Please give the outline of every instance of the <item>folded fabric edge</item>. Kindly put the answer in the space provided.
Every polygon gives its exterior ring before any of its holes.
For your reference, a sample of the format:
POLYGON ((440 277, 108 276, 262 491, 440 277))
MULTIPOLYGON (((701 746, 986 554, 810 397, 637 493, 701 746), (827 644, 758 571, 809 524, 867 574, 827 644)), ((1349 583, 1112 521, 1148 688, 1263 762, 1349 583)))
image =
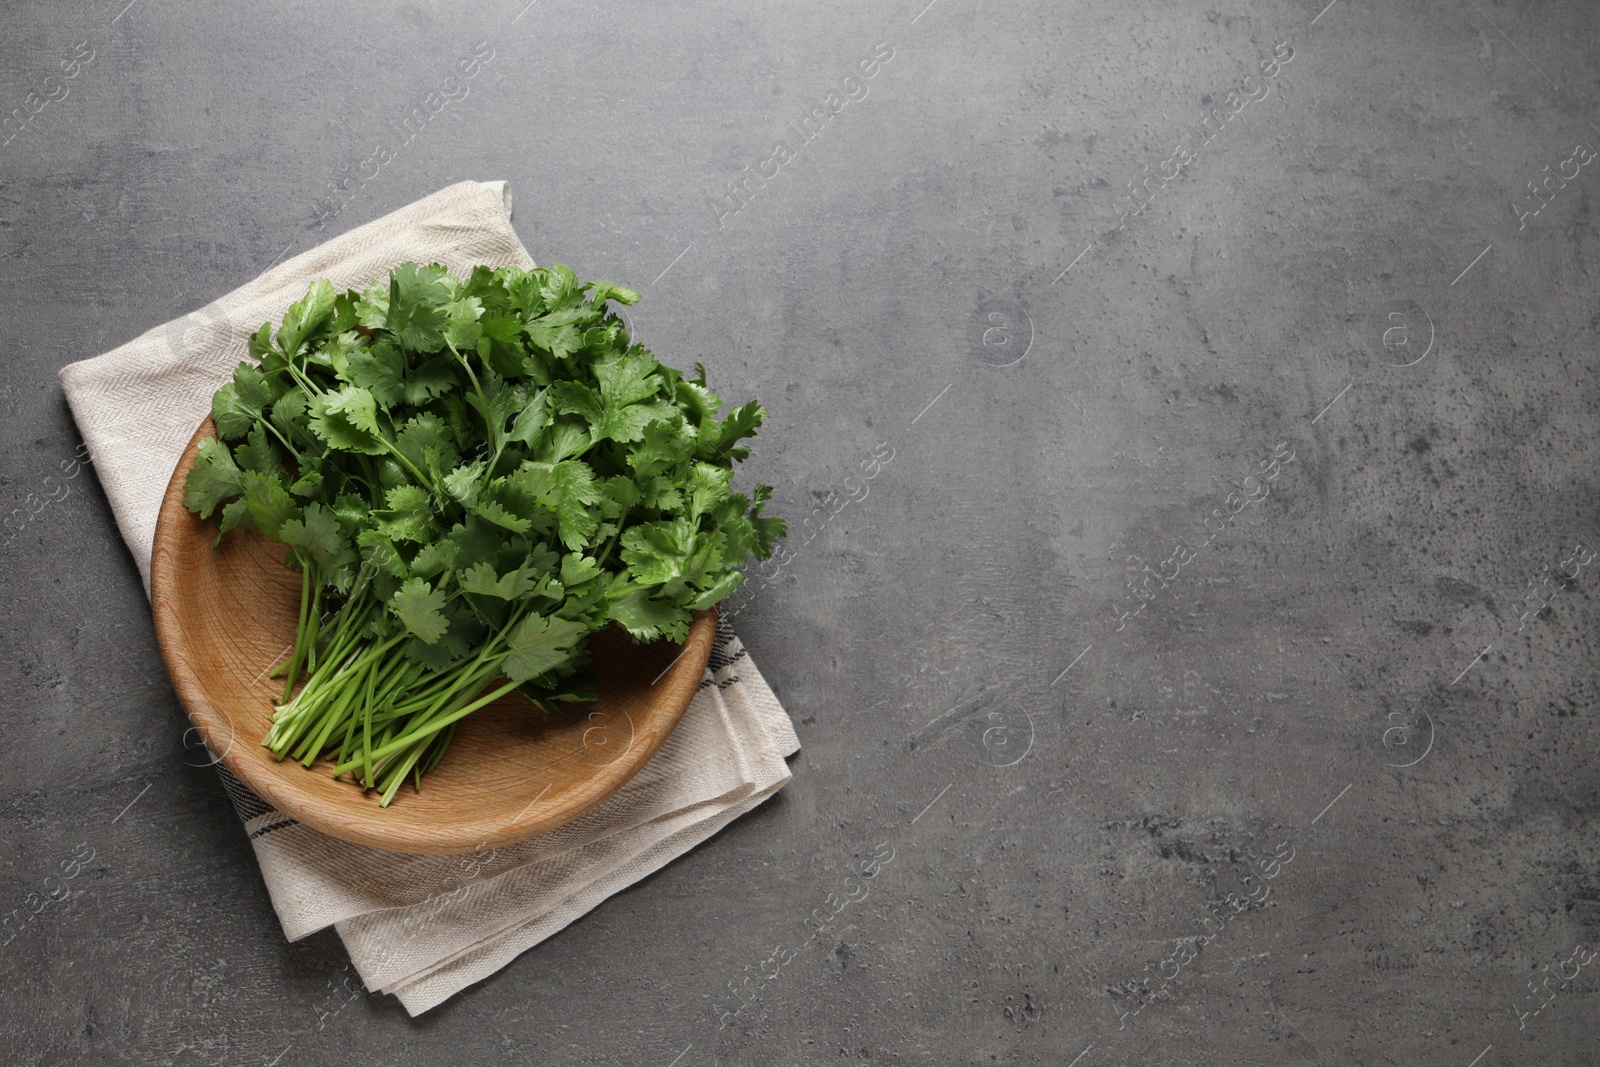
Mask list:
MULTIPOLYGON (((506 892, 517 893, 530 879, 537 878, 541 863, 513 869, 495 878, 472 886, 473 897, 451 902, 447 895, 408 910, 421 913, 420 917, 446 923, 469 919, 474 939, 440 955, 410 974, 397 974, 390 954, 381 951, 387 936, 362 928, 361 917, 335 924, 353 964, 369 987, 389 991, 479 952, 517 930, 559 913, 590 886, 622 879, 622 886, 647 875, 650 870, 635 874, 637 858, 687 829, 699 826, 727 811, 739 810, 778 790, 792 778, 786 768, 763 781, 745 783, 723 795, 667 812, 620 834, 586 843, 571 854, 593 856, 583 877, 572 879, 566 895, 538 908, 502 917, 498 922, 486 921, 486 902, 506 892), (374 957, 375 947, 383 954, 374 957)), ((559 925, 544 936, 559 932, 559 925)))
MULTIPOLYGON (((725 701, 736 714, 748 714, 766 731, 769 742, 780 757, 787 759, 799 751, 802 746, 790 716, 748 652, 729 626, 727 630, 727 642, 737 645, 738 655, 741 659, 740 675, 728 680, 742 683, 734 686, 719 680, 718 685, 724 687, 725 701)), ((726 623, 719 619, 719 635, 726 623)))
POLYGON ((511 220, 513 216, 513 204, 511 187, 508 180, 491 180, 489 181, 480 181, 479 184, 490 191, 498 194, 501 198, 501 205, 507 220, 511 220))
POLYGON ((636 856, 625 873, 590 883, 557 909, 503 935, 474 955, 385 990, 395 996, 413 1017, 432 1009, 462 990, 499 972, 518 956, 548 939, 626 888, 643 880, 713 837, 725 827, 774 796, 790 780, 786 778, 761 793, 708 816, 706 820, 683 829, 636 856))

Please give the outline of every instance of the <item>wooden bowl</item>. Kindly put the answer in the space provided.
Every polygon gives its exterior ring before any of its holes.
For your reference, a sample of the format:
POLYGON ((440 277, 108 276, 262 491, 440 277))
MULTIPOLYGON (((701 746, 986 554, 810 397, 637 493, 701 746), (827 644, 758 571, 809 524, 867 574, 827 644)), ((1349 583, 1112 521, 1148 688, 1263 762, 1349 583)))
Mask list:
POLYGON ((285 549, 250 529, 229 531, 215 549, 216 526, 191 514, 183 505, 183 487, 201 440, 215 435, 209 417, 196 432, 176 467, 161 505, 150 570, 155 631, 176 693, 214 757, 272 807, 329 836, 388 851, 439 854, 464 853, 522 842, 575 819, 615 792, 653 756, 695 696, 714 641, 715 609, 696 614, 686 643, 637 645, 615 627, 589 637, 600 697, 597 703, 562 705, 546 716, 516 692, 463 719, 440 766, 422 778, 422 790, 403 785, 387 809, 352 781, 335 779, 325 759, 308 768, 293 760, 277 761, 262 744, 282 683, 266 676, 293 644, 301 576, 283 564, 285 549))

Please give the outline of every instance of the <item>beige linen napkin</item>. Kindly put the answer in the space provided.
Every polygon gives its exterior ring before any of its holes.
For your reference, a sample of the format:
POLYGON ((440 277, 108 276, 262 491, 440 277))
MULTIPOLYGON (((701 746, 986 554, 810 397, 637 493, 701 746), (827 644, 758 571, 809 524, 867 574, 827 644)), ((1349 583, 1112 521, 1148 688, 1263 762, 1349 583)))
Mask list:
MULTIPOLYGON (((616 893, 678 857, 772 795, 791 778, 784 759, 800 747, 791 721, 730 629, 722 625, 699 691, 679 724, 648 764, 616 794, 579 819, 528 843, 465 856, 418 856, 384 852, 332 839, 272 809, 217 765, 253 843, 275 909, 290 941, 333 925, 369 989, 395 994, 414 1016, 492 973, 616 893)), ((118 523, 147 587, 156 516, 169 476, 196 426, 209 413, 211 395, 243 357, 248 334, 264 321, 276 321, 316 278, 329 278, 337 289, 363 287, 404 261, 440 262, 460 272, 476 264, 534 266, 510 225, 510 190, 505 182, 462 182, 303 253, 183 319, 161 326, 101 356, 62 368, 62 385, 118 523)))

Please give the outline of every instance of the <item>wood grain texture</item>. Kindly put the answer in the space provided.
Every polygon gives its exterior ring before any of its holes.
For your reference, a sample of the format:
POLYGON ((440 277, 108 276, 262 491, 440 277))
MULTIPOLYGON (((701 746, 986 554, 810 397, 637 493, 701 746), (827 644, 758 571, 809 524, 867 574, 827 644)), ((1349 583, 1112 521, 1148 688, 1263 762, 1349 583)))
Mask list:
POLYGON ((638 646, 616 627, 590 636, 600 699, 594 704, 564 705, 547 715, 516 693, 464 718, 446 755, 418 792, 407 784, 387 809, 349 780, 335 779, 325 759, 308 769, 294 760, 277 761, 262 744, 280 688, 267 672, 290 650, 296 622, 301 577, 282 562, 286 550, 252 529, 230 531, 214 549, 216 526, 191 514, 183 505, 183 485, 202 439, 215 435, 210 418, 195 433, 173 474, 162 503, 152 556, 151 589, 156 633, 175 692, 214 756, 271 806, 335 838, 390 851, 442 854, 471 852, 530 840, 583 814, 615 792, 651 758, 681 717, 698 688, 714 640, 715 610, 698 612, 685 645, 660 642, 638 646))

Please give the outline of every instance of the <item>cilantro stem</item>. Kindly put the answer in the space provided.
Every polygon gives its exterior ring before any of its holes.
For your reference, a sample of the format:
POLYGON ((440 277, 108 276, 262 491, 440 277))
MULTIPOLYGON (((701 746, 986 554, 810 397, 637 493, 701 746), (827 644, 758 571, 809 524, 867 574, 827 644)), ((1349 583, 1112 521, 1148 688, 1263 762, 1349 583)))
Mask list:
POLYGON ((417 739, 431 736, 444 727, 487 705, 517 689, 519 683, 509 682, 460 708, 433 720, 408 728, 401 737, 375 750, 372 754, 373 759, 380 759, 401 750, 417 739))
POLYGON ((609 539, 604 550, 597 559, 597 564, 603 567, 618 541, 628 514, 631 509, 624 508, 616 523, 617 529, 609 539))
POLYGON ((322 622, 323 586, 319 580, 312 598, 310 610, 305 622, 306 634, 306 669, 315 672, 317 665, 317 650, 322 622))
POLYGON ((362 741, 362 763, 363 771, 362 778, 370 787, 371 781, 372 751, 371 736, 372 715, 374 702, 369 687, 369 698, 364 709, 363 718, 362 741))
POLYGON ((280 442, 294 459, 297 468, 304 466, 306 461, 298 449, 296 449, 269 418, 263 418, 261 422, 280 442))
POLYGON ((288 703, 297 679, 298 669, 305 652, 305 641, 308 609, 313 581, 312 569, 297 548, 294 555, 302 561, 302 575, 300 605, 297 620, 296 637, 286 674, 283 703, 288 703))
POLYGON ((487 396, 470 364, 454 345, 447 340, 446 345, 466 372, 477 394, 482 407, 481 412, 484 420, 491 452, 491 459, 488 466, 491 471, 497 465, 500 451, 500 440, 503 427, 496 426, 493 420, 493 411, 487 396))
MULTIPOLYGON (((450 744, 458 724, 452 723, 445 728, 437 737, 434 742, 431 754, 426 765, 420 769, 424 773, 428 773, 435 769, 450 744)), ((420 792, 420 781, 418 787, 420 792)))

